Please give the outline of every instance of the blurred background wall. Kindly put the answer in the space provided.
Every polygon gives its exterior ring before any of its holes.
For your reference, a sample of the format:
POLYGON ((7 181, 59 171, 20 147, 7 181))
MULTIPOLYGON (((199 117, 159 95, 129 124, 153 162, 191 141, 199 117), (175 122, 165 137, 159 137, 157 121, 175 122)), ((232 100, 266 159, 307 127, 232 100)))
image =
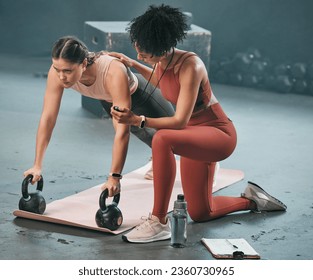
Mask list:
POLYGON ((313 0, 171 0, 167 1, 131 0, 55 0, 51 1, 45 0, 0 0, 0 54, 7 54, 37 56, 49 56, 52 44, 58 37, 69 34, 84 38, 84 21, 127 21, 144 12, 150 4, 159 4, 164 3, 178 7, 193 14, 193 23, 211 31, 212 32, 211 55, 212 59, 217 59, 226 56, 232 56, 237 52, 252 47, 258 48, 262 54, 277 62, 312 61, 313 31, 313 0))

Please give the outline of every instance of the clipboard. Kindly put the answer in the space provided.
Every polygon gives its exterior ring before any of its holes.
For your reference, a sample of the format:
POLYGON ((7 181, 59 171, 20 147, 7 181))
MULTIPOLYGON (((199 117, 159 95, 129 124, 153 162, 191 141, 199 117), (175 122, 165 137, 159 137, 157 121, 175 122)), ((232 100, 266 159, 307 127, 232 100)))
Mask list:
POLYGON ((214 239, 202 238, 201 241, 206 248, 210 251, 213 256, 218 259, 259 259, 261 258, 259 253, 255 251, 255 250, 244 238, 234 239, 214 239))

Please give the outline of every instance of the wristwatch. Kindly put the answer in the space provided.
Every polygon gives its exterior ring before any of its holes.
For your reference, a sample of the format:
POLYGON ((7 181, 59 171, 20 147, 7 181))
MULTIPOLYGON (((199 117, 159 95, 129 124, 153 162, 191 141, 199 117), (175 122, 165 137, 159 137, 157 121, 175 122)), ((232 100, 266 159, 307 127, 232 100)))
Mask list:
POLYGON ((120 179, 124 178, 123 177, 120 173, 116 173, 113 172, 109 173, 109 176, 120 179))
POLYGON ((141 121, 139 127, 140 129, 141 127, 141 129, 145 127, 146 117, 143 115, 139 116, 141 117, 141 121))

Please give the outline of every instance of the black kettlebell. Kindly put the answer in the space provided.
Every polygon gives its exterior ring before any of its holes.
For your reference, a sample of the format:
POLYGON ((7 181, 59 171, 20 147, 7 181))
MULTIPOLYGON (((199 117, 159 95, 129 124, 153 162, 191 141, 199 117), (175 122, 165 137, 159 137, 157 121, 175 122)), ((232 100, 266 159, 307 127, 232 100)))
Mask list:
POLYGON ((113 231, 119 228, 123 222, 123 218, 121 210, 116 206, 118 205, 120 198, 120 193, 119 193, 114 196, 112 204, 106 205, 106 200, 108 197, 108 189, 104 189, 106 190, 103 190, 99 198, 99 202, 100 208, 97 212, 95 216, 95 218, 96 222, 99 227, 107 228, 113 231))
POLYGON ((31 181, 33 177, 34 176, 30 174, 23 180, 22 185, 22 196, 19 202, 19 209, 22 210, 39 214, 43 214, 46 208, 46 203, 44 198, 41 194, 41 193, 43 189, 43 178, 41 175, 41 179, 37 182, 37 186, 36 191, 37 192, 31 193, 28 192, 28 186, 31 181))

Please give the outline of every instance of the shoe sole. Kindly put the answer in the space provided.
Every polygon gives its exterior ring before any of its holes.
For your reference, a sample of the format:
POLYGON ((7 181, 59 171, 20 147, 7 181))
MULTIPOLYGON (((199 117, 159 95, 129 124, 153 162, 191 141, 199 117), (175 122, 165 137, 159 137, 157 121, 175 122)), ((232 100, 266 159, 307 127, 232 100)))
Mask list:
POLYGON ((155 239, 156 238, 152 239, 146 239, 138 240, 134 240, 127 238, 127 236, 126 235, 122 235, 122 240, 130 243, 148 243, 160 241, 169 240, 171 238, 171 234, 170 234, 166 235, 166 236, 155 239))
MULTIPOLYGON (((285 204, 276 198, 267 193, 266 191, 256 184, 250 181, 248 181, 248 185, 249 184, 260 190, 273 201, 271 202, 279 205, 284 209, 267 210, 263 209, 258 209, 258 211, 286 211, 287 207, 285 204)), ((255 203, 257 204, 256 200, 255 203)))

